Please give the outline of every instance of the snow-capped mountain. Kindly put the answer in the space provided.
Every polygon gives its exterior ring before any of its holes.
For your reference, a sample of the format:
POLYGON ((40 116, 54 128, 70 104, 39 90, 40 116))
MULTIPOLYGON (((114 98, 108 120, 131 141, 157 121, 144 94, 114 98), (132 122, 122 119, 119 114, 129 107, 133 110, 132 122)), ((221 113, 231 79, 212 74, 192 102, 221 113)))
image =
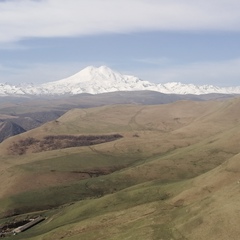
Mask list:
POLYGON ((42 88, 47 89, 57 94, 62 94, 63 92, 72 94, 87 93, 95 94, 108 92, 121 91, 144 90, 151 88, 151 86, 153 91, 156 87, 156 85, 146 81, 143 81, 138 78, 133 76, 123 75, 117 72, 115 72, 109 68, 105 66, 100 66, 102 67, 96 68, 91 66, 86 68, 74 75, 68 78, 59 81, 51 82, 41 85, 42 88))
POLYGON ((19 95, 55 95, 72 94, 89 93, 94 94, 118 91, 150 90, 170 94, 197 94, 195 95, 212 93, 235 94, 240 94, 240 87, 234 87, 222 88, 211 85, 206 85, 198 86, 191 84, 185 84, 173 82, 164 84, 157 84, 142 80, 134 76, 119 74, 121 73, 116 72, 105 66, 97 68, 91 66, 82 70, 74 75, 64 79, 39 85, 36 86, 32 85, 23 84, 16 86, 8 84, 0 84, 0 96, 19 95))

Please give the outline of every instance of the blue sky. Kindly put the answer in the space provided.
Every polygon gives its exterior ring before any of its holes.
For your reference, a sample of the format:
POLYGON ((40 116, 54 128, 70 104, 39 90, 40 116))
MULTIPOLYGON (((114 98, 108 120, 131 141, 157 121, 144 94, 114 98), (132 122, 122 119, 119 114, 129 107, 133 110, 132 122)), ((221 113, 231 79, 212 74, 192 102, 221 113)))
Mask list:
POLYGON ((220 86, 240 86, 240 0, 204 0, 200 1, 188 0, 40 0, 0 0, 0 83, 6 83, 17 84, 23 82, 40 83, 58 80, 69 76, 90 65, 97 66, 106 65, 120 73, 134 75, 146 80, 157 83, 175 82, 190 83, 199 85, 208 84, 220 86))

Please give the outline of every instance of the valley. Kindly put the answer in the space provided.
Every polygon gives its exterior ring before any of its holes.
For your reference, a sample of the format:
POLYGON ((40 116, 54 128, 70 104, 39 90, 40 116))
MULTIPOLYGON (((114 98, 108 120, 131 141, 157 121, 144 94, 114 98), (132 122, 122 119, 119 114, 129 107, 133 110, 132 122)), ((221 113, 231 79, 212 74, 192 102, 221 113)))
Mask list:
POLYGON ((2 119, 16 119, 21 115, 36 120, 42 118, 38 125, 16 135, 7 137, 0 144, 0 227, 12 222, 20 222, 35 216, 43 216, 45 220, 28 230, 15 235, 6 236, 6 239, 40 240, 61 239, 71 240, 80 239, 160 239, 164 240, 207 239, 237 239, 239 232, 237 225, 240 221, 238 214, 239 204, 239 176, 240 102, 239 97, 218 95, 210 96, 167 96, 152 92, 120 93, 114 94, 87 96, 73 96, 50 101, 43 99, 24 101, 20 107, 14 102, 5 102, 0 109, 2 119))

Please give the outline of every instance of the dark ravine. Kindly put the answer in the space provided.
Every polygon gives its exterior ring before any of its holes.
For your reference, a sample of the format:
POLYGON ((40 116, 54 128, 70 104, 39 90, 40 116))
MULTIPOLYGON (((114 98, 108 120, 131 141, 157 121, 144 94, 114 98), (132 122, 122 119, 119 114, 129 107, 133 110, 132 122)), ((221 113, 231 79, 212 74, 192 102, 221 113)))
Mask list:
POLYGON ((2 122, 0 122, 0 142, 1 142, 10 137, 24 132, 27 131, 19 125, 15 123, 10 120, 6 120, 2 122))
POLYGON ((47 112, 33 112, 21 114, 13 116, 9 116, 9 118, 0 119, 0 142, 1 142, 10 137, 15 135, 20 134, 40 126, 45 123, 53 120, 56 119, 62 115, 66 111, 51 111, 47 112))

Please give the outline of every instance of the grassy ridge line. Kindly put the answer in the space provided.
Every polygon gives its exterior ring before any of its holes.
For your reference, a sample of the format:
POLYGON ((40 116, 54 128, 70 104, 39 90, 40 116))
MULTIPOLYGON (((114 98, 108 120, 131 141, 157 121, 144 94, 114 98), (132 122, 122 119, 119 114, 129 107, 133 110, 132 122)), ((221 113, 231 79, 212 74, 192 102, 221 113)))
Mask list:
MULTIPOLYGON (((133 105, 121 106, 123 105, 101 107, 97 108, 83 110, 79 109, 75 109, 70 111, 58 119, 58 121, 53 121, 33 130, 15 137, 8 139, 0 145, 0 152, 2 155, 9 154, 5 152, 7 151, 14 140, 16 142, 29 137, 35 138, 37 136, 41 139, 47 135, 52 134, 93 134, 120 133, 122 134, 137 131, 148 131, 162 133, 168 133, 178 129, 180 129, 189 124, 195 119, 207 113, 210 113, 222 107, 223 103, 217 102, 195 102, 184 101, 176 103, 154 106, 139 106, 133 105)), ((192 126, 192 128, 183 131, 193 132, 192 138, 197 136, 195 135, 196 129, 201 129, 201 136, 202 134, 201 121, 197 127, 192 126)), ((213 127, 208 125, 209 129, 213 127)), ((221 127, 225 127, 223 123, 221 127)), ((178 134, 182 134, 181 130, 178 134)), ((212 121, 216 122, 215 119, 212 121)))

